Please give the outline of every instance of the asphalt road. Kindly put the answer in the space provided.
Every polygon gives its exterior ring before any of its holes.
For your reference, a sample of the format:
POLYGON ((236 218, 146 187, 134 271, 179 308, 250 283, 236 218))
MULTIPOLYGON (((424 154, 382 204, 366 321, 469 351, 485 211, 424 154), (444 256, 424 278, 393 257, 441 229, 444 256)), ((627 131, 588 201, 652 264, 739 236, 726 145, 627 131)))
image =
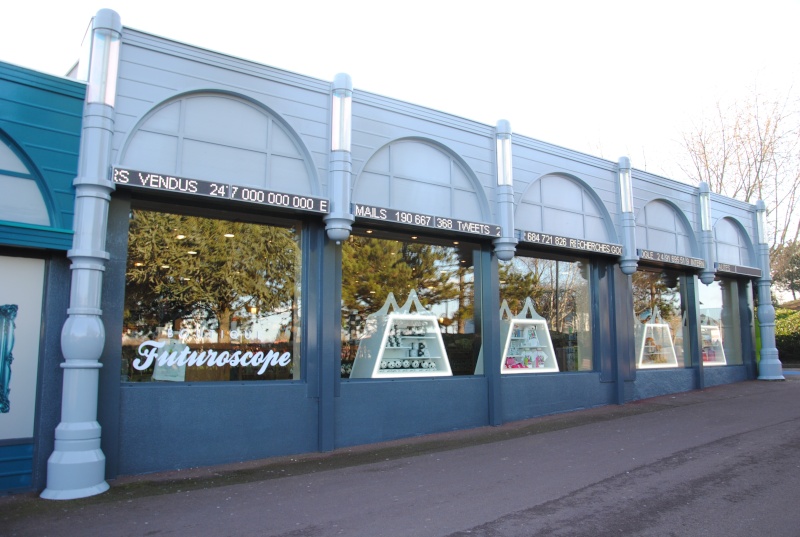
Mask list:
POLYGON ((287 536, 593 536, 740 536, 799 537, 800 529, 800 375, 787 375, 786 382, 747 382, 612 407, 605 407, 513 424, 307 456, 261 461, 244 467, 230 466, 115 480, 109 492, 91 499, 62 502, 42 500, 30 495, 0 498, 0 535, 7 536, 287 536))

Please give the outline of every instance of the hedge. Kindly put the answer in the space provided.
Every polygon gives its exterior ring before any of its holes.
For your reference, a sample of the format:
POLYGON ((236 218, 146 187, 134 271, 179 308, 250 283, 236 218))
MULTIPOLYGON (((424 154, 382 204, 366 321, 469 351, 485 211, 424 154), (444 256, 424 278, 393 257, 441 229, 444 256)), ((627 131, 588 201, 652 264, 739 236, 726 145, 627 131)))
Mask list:
POLYGON ((784 365, 789 364, 800 365, 800 311, 796 311, 788 309, 778 308, 776 310, 775 330, 776 334, 776 346, 779 352, 779 358, 784 365))

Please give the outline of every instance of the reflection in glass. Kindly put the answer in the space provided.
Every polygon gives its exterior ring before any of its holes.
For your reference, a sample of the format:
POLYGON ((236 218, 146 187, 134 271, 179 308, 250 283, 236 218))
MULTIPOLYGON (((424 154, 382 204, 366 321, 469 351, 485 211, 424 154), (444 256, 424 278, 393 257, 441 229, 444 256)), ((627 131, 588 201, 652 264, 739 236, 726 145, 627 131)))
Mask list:
POLYGON ((505 301, 513 315, 517 315, 524 306, 527 298, 532 299, 536 310, 547 322, 560 371, 589 371, 593 369, 591 321, 591 301, 588 260, 564 261, 518 256, 511 260, 500 264, 500 302, 505 301))
POLYGON ((453 375, 473 375, 480 345, 475 319, 473 256, 476 246, 462 242, 425 241, 415 236, 385 235, 353 234, 342 246, 342 377, 349 378, 361 336, 365 335, 367 317, 381 309, 391 292, 401 305, 413 290, 427 309, 436 315, 453 375))
POLYGON ((230 221, 141 210, 133 210, 129 231, 124 322, 122 380, 204 381, 293 379, 300 378, 300 260, 299 233, 294 228, 230 221))
POLYGON ((741 324, 738 295, 738 281, 730 279, 721 279, 713 282, 707 286, 703 285, 699 286, 699 311, 702 337, 703 341, 703 358, 705 366, 720 365, 738 365, 743 363, 741 349, 742 343, 741 324))
POLYGON ((632 284, 634 307, 634 328, 636 339, 637 367, 684 367, 690 365, 686 359, 688 339, 685 329, 687 318, 685 292, 682 286, 680 273, 669 271, 659 271, 639 270, 632 275, 632 284))

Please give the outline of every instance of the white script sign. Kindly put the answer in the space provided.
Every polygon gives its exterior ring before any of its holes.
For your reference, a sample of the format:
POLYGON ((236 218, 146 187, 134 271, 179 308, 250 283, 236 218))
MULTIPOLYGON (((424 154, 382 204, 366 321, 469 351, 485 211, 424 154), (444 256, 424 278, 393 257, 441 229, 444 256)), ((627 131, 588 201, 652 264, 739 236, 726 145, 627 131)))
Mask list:
POLYGON ((139 356, 131 363, 136 370, 144 370, 150 367, 155 363, 159 366, 200 366, 204 365, 221 367, 227 364, 233 367, 238 366, 247 366, 260 367, 257 374, 262 375, 270 365, 288 366, 292 361, 290 352, 281 353, 271 350, 266 353, 259 351, 255 352, 237 350, 233 352, 225 351, 219 352, 212 350, 192 351, 190 347, 184 345, 181 351, 161 350, 170 342, 149 340, 139 344, 138 351, 139 356))

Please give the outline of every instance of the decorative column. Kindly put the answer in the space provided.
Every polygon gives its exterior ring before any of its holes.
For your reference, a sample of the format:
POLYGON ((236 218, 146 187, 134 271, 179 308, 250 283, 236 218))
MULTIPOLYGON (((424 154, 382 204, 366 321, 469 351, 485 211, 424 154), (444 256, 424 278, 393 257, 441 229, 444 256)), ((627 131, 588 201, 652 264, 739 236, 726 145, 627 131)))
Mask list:
POLYGON ((623 273, 627 275, 631 275, 636 272, 639 258, 636 251, 635 230, 635 221, 633 205, 631 167, 630 161, 628 157, 621 157, 618 162, 618 175, 620 194, 620 208, 622 231, 623 255, 620 260, 620 268, 623 273))
POLYGON ((700 242, 705 263, 705 267, 699 277, 701 282, 707 285, 711 284, 714 280, 716 271, 715 266, 713 241, 710 206, 710 191, 707 183, 701 182, 699 185, 699 200, 700 228, 700 242))
POLYGON ((762 275, 757 282, 758 288, 758 298, 759 302, 757 314, 760 328, 761 344, 758 380, 785 380, 775 341, 775 312, 771 299, 771 278, 769 252, 766 233, 766 205, 761 199, 756 202, 756 221, 758 245, 757 250, 758 260, 762 275))
POLYGON ((336 74, 332 87, 331 128, 331 150, 329 160, 329 188, 331 211, 324 219, 329 239, 340 243, 349 237, 354 220, 351 204, 351 177, 352 173, 351 150, 351 109, 353 88, 350 76, 344 73, 336 74))
POLYGON ((506 120, 498 120, 496 128, 496 146, 497 186, 496 193, 497 213, 501 228, 501 236, 493 240, 495 255, 500 260, 507 261, 514 257, 516 245, 518 241, 515 234, 514 213, 514 200, 512 162, 512 144, 510 123, 506 120))
POLYGON ((114 187, 110 179, 110 159, 120 41, 122 29, 119 15, 110 9, 99 10, 92 22, 89 35, 88 80, 82 127, 78 175, 72 184, 76 187, 73 248, 67 254, 71 261, 71 290, 68 317, 62 330, 61 344, 64 357, 61 420, 55 431, 55 448, 48 461, 47 487, 40 496, 47 499, 72 499, 96 495, 110 488, 105 481, 105 457, 101 449, 101 429, 97 419, 97 409, 100 360, 105 340, 105 331, 101 318, 101 290, 103 273, 108 256, 105 247, 109 199, 114 187))

